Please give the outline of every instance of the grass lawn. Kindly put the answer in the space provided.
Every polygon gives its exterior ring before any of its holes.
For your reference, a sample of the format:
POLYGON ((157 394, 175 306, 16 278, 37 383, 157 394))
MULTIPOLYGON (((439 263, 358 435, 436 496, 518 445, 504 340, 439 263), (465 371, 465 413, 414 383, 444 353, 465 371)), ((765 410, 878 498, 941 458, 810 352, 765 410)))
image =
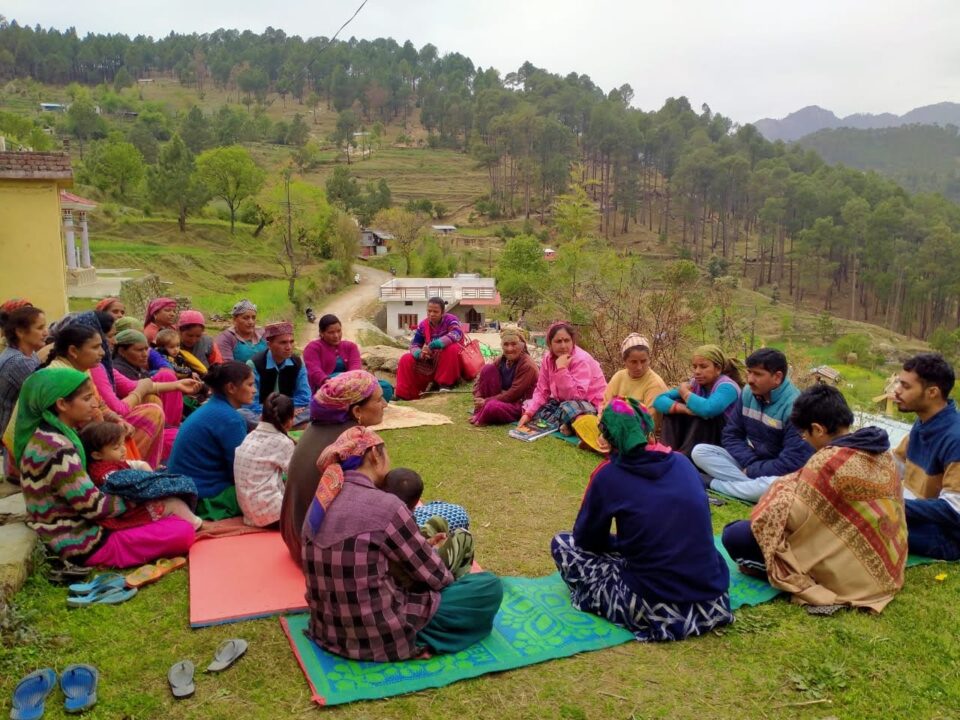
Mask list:
MULTIPOLYGON (((849 611, 830 618, 814 618, 783 600, 738 611, 736 624, 703 638, 663 645, 630 644, 383 701, 360 703, 321 711, 333 718, 694 718, 955 717, 960 704, 960 638, 954 630, 960 623, 960 566, 936 564, 908 570, 906 587, 880 617, 849 611)), ((101 670, 100 703, 88 718, 280 718, 315 717, 308 689, 275 617, 200 630, 188 629, 186 572, 175 573, 122 606, 67 611, 64 589, 49 585, 40 571, 31 578, 0 622, 0 712, 6 712, 13 685, 25 673, 47 664, 58 669, 71 662, 91 662, 101 670), (220 641, 240 635, 252 643, 247 656, 223 675, 199 676, 195 698, 175 703, 167 690, 166 671, 177 659, 190 658, 202 668, 220 641)), ((464 504, 470 512, 481 564, 498 574, 540 576, 554 571, 547 544, 555 531, 570 528, 595 457, 551 438, 527 445, 508 439, 502 429, 475 429, 467 423, 468 395, 424 399, 422 408, 450 414, 455 425, 385 432, 393 464, 418 468, 427 484, 427 499, 440 498, 464 504)), ((713 510, 715 530, 750 511, 746 506, 734 503, 713 510)), ((55 694, 45 717, 64 717, 55 694)))

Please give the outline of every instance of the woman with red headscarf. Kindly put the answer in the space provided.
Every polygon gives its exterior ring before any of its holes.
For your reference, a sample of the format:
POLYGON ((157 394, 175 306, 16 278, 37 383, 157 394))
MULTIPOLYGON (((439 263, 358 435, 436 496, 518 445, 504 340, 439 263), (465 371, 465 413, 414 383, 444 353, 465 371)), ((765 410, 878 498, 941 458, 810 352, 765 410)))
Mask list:
POLYGON ((178 314, 176 301, 170 298, 155 298, 148 304, 146 315, 144 319, 144 334, 152 345, 157 334, 161 329, 170 328, 175 329, 178 314))

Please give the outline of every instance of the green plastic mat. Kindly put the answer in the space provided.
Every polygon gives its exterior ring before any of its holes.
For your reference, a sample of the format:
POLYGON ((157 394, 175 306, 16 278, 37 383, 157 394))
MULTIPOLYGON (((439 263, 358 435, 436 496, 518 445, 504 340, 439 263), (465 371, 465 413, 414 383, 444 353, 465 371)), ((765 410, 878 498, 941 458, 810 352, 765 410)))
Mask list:
POLYGON ((294 615, 280 619, 311 688, 314 702, 325 705, 336 705, 358 700, 383 698, 447 685, 457 681, 622 644, 633 639, 633 634, 595 615, 581 612, 572 607, 568 590, 558 573, 542 578, 503 577, 504 598, 492 632, 485 640, 459 653, 422 660, 382 663, 353 661, 329 654, 310 641, 304 633, 308 623, 308 615, 294 615))

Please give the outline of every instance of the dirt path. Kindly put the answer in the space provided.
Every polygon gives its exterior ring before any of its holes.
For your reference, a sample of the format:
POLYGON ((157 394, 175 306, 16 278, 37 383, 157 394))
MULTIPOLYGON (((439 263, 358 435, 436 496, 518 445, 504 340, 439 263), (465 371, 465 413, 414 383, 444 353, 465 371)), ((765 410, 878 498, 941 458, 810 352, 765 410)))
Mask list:
MULTIPOLYGON (((351 285, 348 290, 339 295, 323 307, 314 309, 318 319, 325 314, 335 314, 341 321, 344 338, 356 342, 358 333, 362 329, 376 330, 375 326, 367 320, 358 316, 363 308, 378 297, 379 286, 391 278, 390 273, 367 266, 357 264, 353 266, 353 272, 359 272, 361 280, 359 285, 351 285)), ((319 335, 316 323, 307 325, 302 330, 297 343, 301 348, 319 335)))

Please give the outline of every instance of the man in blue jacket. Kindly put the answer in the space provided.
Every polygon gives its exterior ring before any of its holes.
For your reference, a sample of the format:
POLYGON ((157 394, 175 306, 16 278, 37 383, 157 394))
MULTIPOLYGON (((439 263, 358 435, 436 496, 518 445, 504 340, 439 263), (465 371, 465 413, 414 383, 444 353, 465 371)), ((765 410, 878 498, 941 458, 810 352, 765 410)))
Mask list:
POLYGON ((794 401, 800 392, 787 378, 787 359, 781 351, 762 347, 747 358, 747 382, 750 392, 744 391, 722 433, 722 446, 701 444, 694 447, 690 458, 710 479, 709 488, 749 502, 757 502, 776 478, 801 469, 813 452, 812 447, 804 441, 789 420, 794 401))

